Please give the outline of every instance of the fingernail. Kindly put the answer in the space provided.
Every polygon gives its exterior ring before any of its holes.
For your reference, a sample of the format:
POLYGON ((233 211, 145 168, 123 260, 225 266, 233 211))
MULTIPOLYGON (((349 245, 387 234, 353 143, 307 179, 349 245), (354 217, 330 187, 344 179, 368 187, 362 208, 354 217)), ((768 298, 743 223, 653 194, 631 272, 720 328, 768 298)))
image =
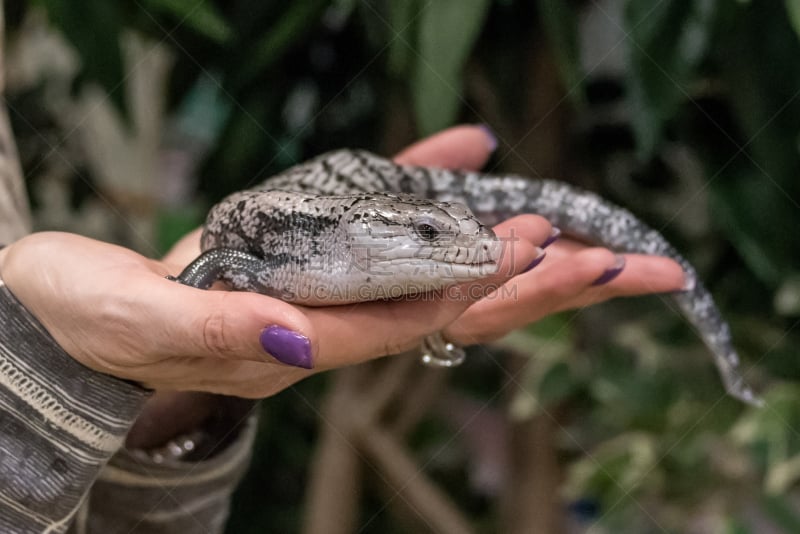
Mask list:
POLYGON ((264 329, 260 335, 260 341, 263 348, 267 352, 277 360, 287 365, 309 369, 313 367, 311 355, 311 347, 309 339, 306 336, 277 325, 273 325, 264 329))
POLYGON ((488 125, 484 124, 478 124, 477 127, 482 130, 487 138, 487 142, 490 152, 494 152, 498 145, 498 141, 496 136, 493 131, 488 125))
POLYGON ((561 230, 557 227, 552 227, 551 233, 545 241, 540 246, 541 248, 545 248, 554 242, 559 238, 561 234, 561 230))
POLYGON ((605 270, 601 276, 594 281, 591 285, 596 286, 602 285, 608 283, 617 277, 623 270, 625 266, 625 258, 621 255, 616 255, 615 264, 611 267, 605 270))
POLYGON ((545 251, 539 248, 539 254, 521 273, 527 273, 538 265, 542 262, 546 255, 545 251))

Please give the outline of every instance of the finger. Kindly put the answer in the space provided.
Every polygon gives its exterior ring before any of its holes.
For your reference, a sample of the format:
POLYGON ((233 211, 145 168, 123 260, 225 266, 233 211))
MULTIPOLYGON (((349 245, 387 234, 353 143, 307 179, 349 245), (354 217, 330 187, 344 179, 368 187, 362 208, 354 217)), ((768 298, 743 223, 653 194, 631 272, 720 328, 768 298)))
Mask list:
MULTIPOLYGON (((507 245, 519 241, 524 241, 539 247, 548 240, 552 232, 552 226, 548 220, 536 215, 520 215, 507 220, 495 226, 494 231, 505 245, 503 250, 504 254, 515 254, 518 250, 507 245)), ((541 263, 546 254, 544 250, 538 249, 531 262, 525 265, 522 270, 499 271, 509 277, 519 274, 523 271, 541 263)), ((502 265, 509 269, 514 269, 517 263, 513 258, 509 258, 507 262, 502 265)))
POLYGON ((478 281, 454 286, 446 291, 422 295, 396 302, 371 302, 339 307, 309 309, 305 311, 316 328, 316 333, 325 343, 321 345, 317 362, 320 369, 355 363, 373 357, 399 353, 417 346, 423 337, 438 331, 451 322, 473 303, 499 287, 512 276, 523 271, 540 253, 540 249, 523 236, 531 234, 538 240, 549 234, 549 223, 539 217, 527 216, 518 219, 526 223, 517 236, 511 237, 512 220, 496 227, 498 237, 504 240, 506 248, 497 274, 478 281))
POLYGON ((145 308, 134 315, 142 318, 137 331, 151 333, 147 342, 152 352, 166 358, 178 358, 189 355, 219 360, 249 361, 275 363, 310 369, 314 365, 315 338, 312 326, 299 308, 276 299, 255 293, 224 291, 204 291, 164 279, 139 279, 142 288, 146 288, 148 297, 138 304, 145 308))
POLYGON ((609 250, 601 248, 591 248, 580 251, 568 258, 553 260, 547 256, 535 269, 516 277, 502 290, 476 303, 445 330, 445 337, 460 344, 473 344, 495 339, 510 331, 535 321, 562 308, 565 302, 574 302, 577 296, 591 288, 593 283, 610 270, 617 266, 618 257, 609 250))
POLYGON ((479 169, 484 166, 495 149, 497 144, 494 134, 485 126, 464 125, 451 128, 433 135, 412 145, 394 157, 396 163, 408 165, 431 166, 454 169, 479 169))
MULTIPOLYGON (((620 296, 629 296, 683 290, 686 284, 685 275, 682 267, 675 260, 666 257, 641 254, 624 254, 626 265, 621 274, 608 285, 620 296)), ((581 251, 586 250, 589 246, 567 238, 562 238, 547 248, 548 258, 552 261, 566 259, 581 251)))
POLYGON ((562 310, 583 307, 617 297, 624 296, 632 296, 679 291, 684 289, 686 283, 683 268, 676 262, 670 258, 655 256, 635 254, 624 254, 626 262, 625 267, 621 273, 609 283, 601 286, 591 286, 571 300, 565 300, 557 310, 562 310))
POLYGON ((268 397, 277 393, 308 376, 311 371, 268 363, 245 360, 216 360, 211 358, 193 357, 184 357, 170 361, 168 365, 159 365, 157 374, 153 372, 153 367, 141 372, 144 378, 139 380, 144 386, 160 391, 201 391, 215 394, 230 395, 243 398, 258 399, 268 397))
POLYGON ((604 273, 600 271, 603 265, 613 267, 614 256, 602 249, 585 249, 568 257, 547 257, 542 266, 528 275, 518 277, 510 282, 513 286, 474 305, 445 332, 448 338, 463 344, 491 341, 514 329, 535 321, 548 314, 559 311, 583 307, 619 296, 629 296, 682 290, 685 282, 682 268, 671 259, 653 256, 635 255, 625 255, 626 264, 620 275, 607 284, 595 287, 594 282, 604 273))
POLYGON ((559 237, 557 241, 552 244, 552 246, 548 247, 548 252, 551 259, 560 259, 568 257, 576 253, 591 247, 585 243, 580 242, 567 237, 562 234, 559 237))

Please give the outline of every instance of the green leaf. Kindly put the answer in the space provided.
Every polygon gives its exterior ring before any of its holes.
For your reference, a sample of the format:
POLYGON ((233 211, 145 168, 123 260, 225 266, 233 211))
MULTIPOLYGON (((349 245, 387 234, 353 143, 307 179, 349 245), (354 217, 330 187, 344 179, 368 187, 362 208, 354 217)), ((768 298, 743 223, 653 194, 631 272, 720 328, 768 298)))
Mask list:
POLYGON ((602 501, 616 506, 621 502, 628 502, 636 499, 639 490, 643 487, 659 483, 663 468, 659 466, 659 439, 657 435, 632 431, 601 443, 569 467, 566 481, 563 488, 564 494, 572 498, 577 498, 588 494, 600 497, 602 501))
POLYGON ((182 237, 203 223, 205 212, 196 203, 184 206, 171 206, 170 208, 161 210, 156 214, 156 234, 157 250, 163 254, 182 237))
POLYGON ((145 4, 148 9, 173 15, 178 23, 187 25, 199 33, 219 44, 223 44, 230 40, 233 34, 233 30, 217 10, 213 2, 209 0, 145 0, 145 4))
POLYGON ((739 420, 731 432, 732 438, 742 444, 747 444, 755 451, 760 451, 762 466, 765 472, 764 481, 764 488, 768 495, 783 494, 800 480, 800 438, 794 430, 800 422, 800 389, 795 385, 786 384, 772 387, 764 397, 768 408, 764 410, 751 409, 739 420))
POLYGON ((417 26, 420 4, 419 0, 407 0, 405 1, 389 3, 389 13, 390 33, 388 37, 389 54, 388 61, 389 72, 396 77, 407 75, 413 58, 413 44, 415 40, 415 30, 417 26))
POLYGON ((549 405, 565 399, 577 389, 578 384, 573 376, 568 364, 562 361, 557 363, 550 368, 542 378, 539 387, 539 402, 543 405, 549 405))
POLYGON ((785 5, 789 20, 795 32, 800 38, 800 0, 785 0, 785 5))
POLYGON ((666 123, 674 116, 679 107, 688 97, 695 70, 706 54, 716 13, 716 0, 665 0, 654 5, 648 0, 628 0, 625 11, 625 29, 629 36, 627 41, 629 66, 628 71, 629 98, 633 111, 633 125, 639 157, 646 159, 652 156, 661 140, 666 123))
POLYGON ((337 9, 348 15, 361 3, 357 0, 332 0, 332 6, 337 9))
POLYGON ((793 236, 793 206, 783 199, 776 197, 772 190, 753 174, 741 175, 731 173, 727 180, 720 180, 714 183, 710 191, 711 206, 715 219, 752 272, 764 283, 771 287, 778 287, 791 266, 795 255, 797 238, 793 236), (770 206, 770 210, 764 210, 764 206, 770 206))
POLYGON ((796 511, 795 505, 787 501, 787 498, 776 496, 769 496, 763 498, 761 502, 761 507, 767 517, 780 528, 785 532, 800 532, 800 516, 796 511))
POLYGON ((420 20, 418 49, 412 82, 412 92, 416 118, 420 134, 430 134, 452 124, 456 118, 462 101, 462 70, 476 41, 488 12, 490 0, 437 0, 424 5, 420 20))
POLYGON ((774 303, 773 307, 778 314, 786 316, 800 316, 800 272, 793 272, 784 279, 774 296, 774 303))
POLYGON ((573 343, 574 328, 573 325, 575 314, 570 312, 562 312, 545 316, 527 327, 526 330, 535 337, 540 339, 541 344, 556 342, 569 344, 573 343))
POLYGON ((318 24, 319 17, 330 0, 311 0, 306 2, 293 2, 279 18, 274 25, 265 30, 264 34, 249 50, 249 57, 247 62, 232 84, 234 86, 233 93, 238 88, 249 83, 261 73, 275 64, 287 51, 291 46, 305 37, 310 30, 318 24))
MULTIPOLYGON (((796 60, 800 51, 800 42, 786 19, 785 9, 780 4, 759 2, 744 6, 738 6, 729 22, 722 28, 720 45, 716 52, 722 78, 728 90, 738 129, 730 154, 710 170, 717 177, 712 183, 715 217, 750 268, 763 282, 775 289, 791 271, 800 270, 800 235, 796 230, 800 220, 800 182, 796 179, 800 172, 800 157, 797 141, 800 130, 800 98, 796 90, 800 85, 800 65, 796 60), (765 26, 771 30, 764 34, 765 26)), ((730 140, 731 134, 724 132, 725 138, 730 140)))
POLYGON ((73 2, 66 0, 37 0, 46 9, 51 23, 61 30, 69 42, 75 47, 81 60, 83 78, 100 84, 106 91, 112 101, 123 116, 128 117, 123 82, 125 75, 119 37, 123 29, 124 14, 120 3, 103 0, 84 0, 80 2, 73 2))
POLYGON ((735 518, 728 518, 725 527, 724 534, 752 534, 753 531, 746 525, 739 520, 735 518))
POLYGON ((544 29, 547 34, 569 97, 576 103, 583 103, 583 82, 585 77, 580 61, 580 54, 578 32, 578 18, 572 3, 561 0, 539 0, 538 5, 540 15, 544 29))
POLYGON ((535 415, 547 404, 561 400, 578 390, 583 384, 573 373, 567 360, 576 350, 573 340, 573 330, 569 324, 569 313, 558 313, 544 318, 526 328, 512 332, 499 341, 499 345, 528 355, 534 347, 536 355, 527 362, 519 380, 520 388, 510 403, 509 412, 513 420, 525 420, 535 415))

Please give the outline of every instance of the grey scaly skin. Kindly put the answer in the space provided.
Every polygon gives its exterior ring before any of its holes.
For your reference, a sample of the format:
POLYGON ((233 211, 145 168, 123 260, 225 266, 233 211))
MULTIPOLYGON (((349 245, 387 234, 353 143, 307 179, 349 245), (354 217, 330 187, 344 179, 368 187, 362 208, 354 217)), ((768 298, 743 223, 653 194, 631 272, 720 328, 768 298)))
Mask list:
POLYGON ((453 284, 482 278, 496 272, 502 248, 493 231, 481 223, 464 205, 427 200, 403 194, 375 193, 356 193, 348 195, 322 195, 282 190, 245 191, 231 195, 210 210, 201 240, 201 248, 206 252, 182 273, 178 280, 189 285, 205 288, 220 279, 236 289, 259 292, 291 302, 312 306, 332 305, 399 297, 430 292, 453 284))
POLYGON ((233 194, 212 209, 206 222, 201 245, 205 253, 184 271, 178 280, 202 288, 220 278, 236 289, 255 291, 310 305, 326 305, 383 298, 416 293, 494 274, 501 251, 494 234, 486 227, 523 212, 542 215, 568 235, 620 252, 661 255, 674 259, 684 268, 688 289, 671 295, 709 348, 728 392, 746 403, 760 403, 738 371, 738 357, 732 345, 729 329, 693 267, 659 234, 625 210, 595 195, 561 182, 400 165, 362 150, 342 150, 328 153, 284 171, 254 190, 233 194))

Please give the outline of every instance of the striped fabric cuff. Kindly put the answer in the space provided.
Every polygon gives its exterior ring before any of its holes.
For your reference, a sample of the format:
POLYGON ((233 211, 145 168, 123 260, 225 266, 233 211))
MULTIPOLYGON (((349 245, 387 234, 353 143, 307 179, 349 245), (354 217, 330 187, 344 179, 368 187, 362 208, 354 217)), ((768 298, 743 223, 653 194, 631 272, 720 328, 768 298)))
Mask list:
POLYGON ((0 420, 4 421, 0 429, 0 531, 7 532, 6 526, 30 525, 33 530, 63 531, 101 468, 119 448, 149 393, 139 386, 87 368, 65 353, 38 320, 29 313, 0 280, 0 316, 3 326, 0 330, 0 420), (23 522, 5 524, 11 520, 23 522))

